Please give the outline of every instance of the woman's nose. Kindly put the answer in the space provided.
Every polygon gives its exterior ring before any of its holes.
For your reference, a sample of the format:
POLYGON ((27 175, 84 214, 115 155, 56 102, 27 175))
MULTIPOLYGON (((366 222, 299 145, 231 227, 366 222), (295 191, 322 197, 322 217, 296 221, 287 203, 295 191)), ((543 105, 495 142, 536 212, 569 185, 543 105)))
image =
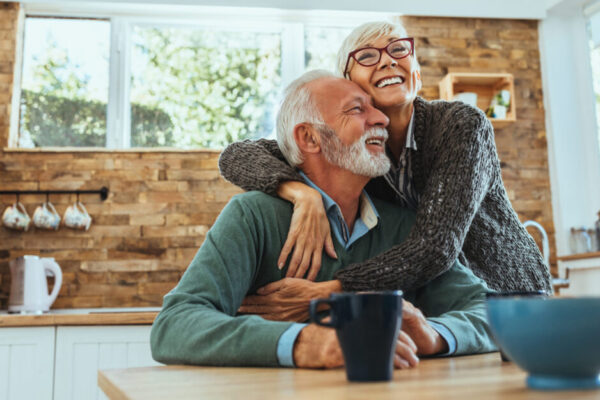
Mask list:
POLYGON ((389 66, 394 66, 398 64, 396 59, 395 59, 388 54, 386 50, 381 52, 381 57, 379 61, 378 66, 379 69, 383 69, 389 66))

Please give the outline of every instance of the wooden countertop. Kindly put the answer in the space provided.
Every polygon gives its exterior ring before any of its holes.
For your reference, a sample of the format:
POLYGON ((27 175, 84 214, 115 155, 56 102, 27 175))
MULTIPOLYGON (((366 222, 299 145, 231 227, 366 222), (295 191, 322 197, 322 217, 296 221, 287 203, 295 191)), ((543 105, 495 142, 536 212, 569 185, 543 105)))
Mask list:
POLYGON ((283 368, 226 368, 182 366, 168 366, 106 370, 98 372, 98 385, 111 400, 204 399, 326 399, 330 400, 347 399, 461 399, 525 399, 529 400, 576 399, 600 399, 600 390, 547 392, 530 390, 525 385, 526 373, 513 363, 501 361, 499 352, 480 355, 430 359, 423 359, 417 368, 406 370, 395 370, 393 381, 381 383, 348 383, 343 369, 325 370, 314 370, 283 368))
POLYGON ((600 257, 600 252, 590 252, 586 253, 582 253, 565 256, 556 257, 558 261, 570 261, 584 259, 595 258, 600 257))
POLYGON ((55 313, 51 312, 40 315, 32 315, 10 314, 4 313, 0 314, 0 327, 54 326, 55 325, 66 326, 89 325, 151 325, 159 312, 155 311, 144 311, 140 312, 131 310, 117 311, 113 309, 108 309, 103 312, 101 308, 90 312, 82 310, 80 314, 75 310, 69 310, 69 313, 55 313))

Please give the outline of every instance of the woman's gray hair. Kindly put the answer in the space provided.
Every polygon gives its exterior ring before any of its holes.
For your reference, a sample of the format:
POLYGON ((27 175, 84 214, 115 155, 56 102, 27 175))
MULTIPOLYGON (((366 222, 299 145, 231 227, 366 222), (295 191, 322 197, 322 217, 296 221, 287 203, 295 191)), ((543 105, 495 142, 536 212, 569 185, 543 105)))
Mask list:
POLYGON ((294 137, 294 129, 297 124, 305 123, 324 124, 321 114, 313 100, 311 92, 306 87, 309 83, 322 78, 337 78, 334 74, 325 70, 313 70, 305 73, 288 85, 284 92, 284 97, 277 115, 277 138, 278 146, 288 162, 293 167, 302 164, 303 157, 297 144, 294 137))
MULTIPOLYGON (((343 41, 337 55, 337 72, 340 77, 346 78, 345 72, 350 71, 354 65, 355 62, 352 58, 348 64, 347 71, 344 71, 348 58, 348 54, 354 50, 365 46, 369 43, 371 44, 379 38, 383 36, 396 36, 399 38, 407 37, 408 35, 403 25, 399 22, 378 21, 365 23, 354 29, 343 41)), ((416 69, 421 70, 416 57, 416 52, 414 52, 413 57, 416 64, 416 69)))

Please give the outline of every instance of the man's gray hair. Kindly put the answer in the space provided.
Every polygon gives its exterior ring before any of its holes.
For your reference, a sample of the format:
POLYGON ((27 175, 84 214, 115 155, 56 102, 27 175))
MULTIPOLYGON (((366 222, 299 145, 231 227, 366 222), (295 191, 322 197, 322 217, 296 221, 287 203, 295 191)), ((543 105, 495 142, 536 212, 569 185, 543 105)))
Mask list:
POLYGON ((325 70, 313 70, 305 73, 288 85, 284 92, 284 97, 277 115, 277 141, 281 151, 290 165, 294 167, 303 163, 303 157, 297 144, 294 137, 294 129, 298 124, 305 123, 324 124, 321 114, 316 105, 310 91, 306 86, 311 82, 324 78, 336 78, 334 74, 325 70))
MULTIPOLYGON (((337 55, 337 72, 340 77, 347 77, 344 73, 351 70, 355 63, 352 58, 348 64, 347 71, 344 71, 348 58, 348 54, 354 50, 366 46, 368 42, 371 44, 379 38, 383 36, 396 36, 399 38, 408 37, 407 32, 403 25, 399 22, 377 21, 379 22, 369 22, 356 27, 343 41, 337 55)), ((416 57, 416 52, 414 52, 413 57, 416 64, 416 69, 421 70, 416 57)))

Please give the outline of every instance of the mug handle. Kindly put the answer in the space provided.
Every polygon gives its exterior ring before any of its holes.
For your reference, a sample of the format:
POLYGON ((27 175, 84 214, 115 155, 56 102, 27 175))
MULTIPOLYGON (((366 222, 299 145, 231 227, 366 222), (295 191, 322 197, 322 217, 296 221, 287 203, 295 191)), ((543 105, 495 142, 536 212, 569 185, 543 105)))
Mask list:
POLYGON ((46 202, 45 205, 47 204, 47 207, 49 207, 54 215, 55 218, 58 218, 58 222, 55 228, 53 229, 57 230, 59 229, 61 217, 60 216, 51 202, 46 202))
POLYGON ((31 219, 26 210, 24 206, 21 202, 16 202, 18 203, 15 203, 17 208, 20 210, 21 210, 22 214, 27 222, 26 226, 24 227, 24 231, 28 231, 28 230, 30 226, 31 219))
POLYGON ((55 208, 52 203, 48 202, 44 203, 48 209, 49 207, 51 211, 56 215, 58 215, 58 214, 55 208))
POLYGON ((331 310, 333 302, 329 299, 314 299, 316 300, 311 300, 309 310, 311 321, 318 325, 325 327, 329 327, 334 328, 336 327, 336 322, 333 314, 330 313, 331 318, 330 322, 325 322, 321 321, 327 316, 320 316, 317 311, 319 304, 325 304, 329 305, 331 310))
POLYGON ((77 205, 82 209, 79 211, 83 211, 83 213, 87 216, 89 216, 89 214, 83 204, 84 203, 82 203, 78 201, 76 204, 77 205))
POLYGON ((87 231, 89 229, 91 222, 91 218, 89 215, 89 214, 83 204, 79 200, 77 203, 81 208, 83 211, 83 212, 88 219, 88 220, 85 227, 85 231, 87 231))
POLYGON ((29 216, 24 206, 21 202, 16 202, 18 203, 15 203, 14 207, 21 211, 22 214, 27 216, 28 218, 29 216))

